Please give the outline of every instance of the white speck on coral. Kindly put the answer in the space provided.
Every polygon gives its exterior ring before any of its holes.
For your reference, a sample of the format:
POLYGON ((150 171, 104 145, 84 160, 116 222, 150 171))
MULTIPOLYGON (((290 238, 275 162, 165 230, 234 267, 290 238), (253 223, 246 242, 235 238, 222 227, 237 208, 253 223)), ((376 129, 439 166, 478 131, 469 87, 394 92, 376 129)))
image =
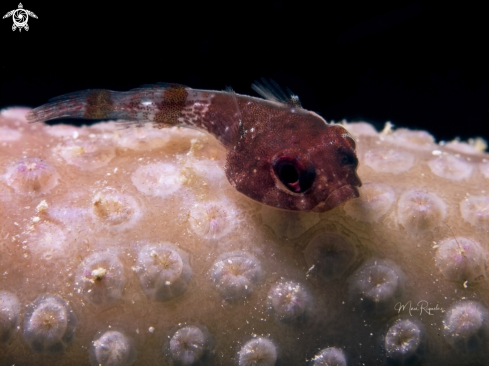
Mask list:
POLYGON ((40 213, 45 212, 47 210, 48 206, 46 200, 42 200, 36 207, 37 212, 40 213))

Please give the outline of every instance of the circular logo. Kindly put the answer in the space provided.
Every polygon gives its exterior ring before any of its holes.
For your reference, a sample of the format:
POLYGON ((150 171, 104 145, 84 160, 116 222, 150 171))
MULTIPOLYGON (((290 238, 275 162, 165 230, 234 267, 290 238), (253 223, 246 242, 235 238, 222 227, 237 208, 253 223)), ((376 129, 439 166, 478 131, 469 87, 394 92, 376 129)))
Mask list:
POLYGON ((28 20, 28 15, 25 9, 19 8, 20 9, 16 9, 12 15, 13 21, 15 25, 16 26, 20 28, 24 27, 27 24, 28 20))

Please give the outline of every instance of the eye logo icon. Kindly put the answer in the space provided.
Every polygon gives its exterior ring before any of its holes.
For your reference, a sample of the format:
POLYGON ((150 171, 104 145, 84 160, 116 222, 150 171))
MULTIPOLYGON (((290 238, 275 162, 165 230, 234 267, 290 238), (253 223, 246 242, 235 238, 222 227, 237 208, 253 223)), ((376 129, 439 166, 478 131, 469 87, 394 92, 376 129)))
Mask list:
POLYGON ((28 21, 29 16, 33 17, 37 19, 38 17, 32 12, 28 10, 24 9, 22 3, 19 3, 18 8, 9 12, 3 16, 3 19, 12 16, 14 25, 13 23, 12 30, 14 31, 18 28, 20 32, 24 27, 27 32, 29 29, 29 27, 27 23, 28 21))

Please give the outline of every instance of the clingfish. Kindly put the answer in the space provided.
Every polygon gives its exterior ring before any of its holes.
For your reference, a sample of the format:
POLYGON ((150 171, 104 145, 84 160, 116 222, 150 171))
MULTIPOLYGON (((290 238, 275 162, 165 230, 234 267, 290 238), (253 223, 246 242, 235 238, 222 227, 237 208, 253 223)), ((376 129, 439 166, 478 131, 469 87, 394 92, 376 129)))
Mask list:
POLYGON ((286 210, 324 212, 333 209, 348 200, 358 197, 361 182, 356 172, 358 161, 355 151, 355 141, 343 126, 328 123, 316 113, 303 109, 297 96, 285 93, 276 83, 264 80, 251 86, 264 99, 237 94, 230 89, 223 91, 210 91, 193 89, 175 84, 158 84, 145 86, 125 92, 95 89, 76 92, 57 97, 28 113, 27 118, 30 122, 44 121, 64 117, 91 119, 113 119, 136 124, 151 123, 157 128, 172 126, 184 126, 203 130, 215 136, 226 147, 227 155, 225 171, 228 180, 235 189, 247 196, 263 204, 286 210))

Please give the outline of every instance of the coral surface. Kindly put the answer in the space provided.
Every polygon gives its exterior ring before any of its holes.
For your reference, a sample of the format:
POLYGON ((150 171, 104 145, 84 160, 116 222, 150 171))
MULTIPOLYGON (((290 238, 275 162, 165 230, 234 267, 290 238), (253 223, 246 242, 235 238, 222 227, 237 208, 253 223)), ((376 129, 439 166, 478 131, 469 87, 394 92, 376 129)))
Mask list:
POLYGON ((107 122, 81 128, 65 125, 28 124, 23 117, 28 109, 14 108, 0 111, 0 328, 1 365, 131 365, 200 364, 223 365, 265 365, 338 364, 359 365, 415 362, 424 365, 488 365, 488 349, 489 155, 476 143, 436 144, 428 133, 387 127, 380 133, 367 123, 344 123, 358 143, 360 197, 324 214, 282 211, 256 203, 234 190, 224 175, 225 149, 211 136, 192 129, 137 127, 123 130, 118 123, 107 122))

